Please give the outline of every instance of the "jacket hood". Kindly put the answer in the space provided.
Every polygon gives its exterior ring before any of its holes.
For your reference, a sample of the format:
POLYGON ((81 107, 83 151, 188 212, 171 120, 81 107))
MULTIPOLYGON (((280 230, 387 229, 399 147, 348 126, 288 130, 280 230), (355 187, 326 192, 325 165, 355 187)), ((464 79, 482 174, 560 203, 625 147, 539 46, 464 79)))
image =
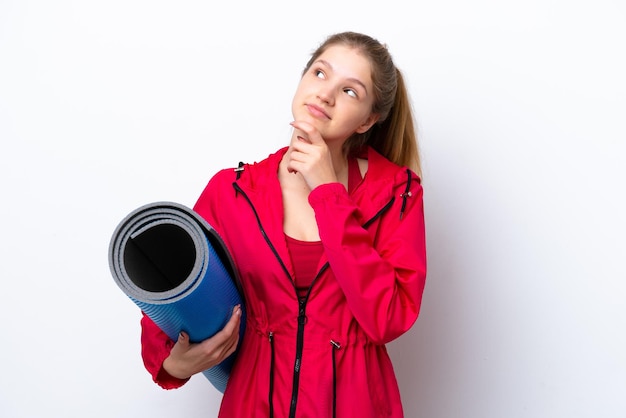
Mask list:
MULTIPOLYGON (((400 166, 390 161, 371 147, 367 147, 367 152, 364 156, 369 161, 368 170, 363 179, 363 184, 354 191, 354 198, 362 202, 371 202, 375 208, 383 202, 387 202, 393 196, 399 197, 405 190, 405 185, 409 176, 411 181, 422 182, 418 175, 404 167, 400 166)), ((280 188, 277 172, 280 162, 287 151, 289 147, 283 147, 260 162, 251 163, 242 165, 244 174, 236 181, 240 187, 250 194, 267 191, 268 187, 280 188)))

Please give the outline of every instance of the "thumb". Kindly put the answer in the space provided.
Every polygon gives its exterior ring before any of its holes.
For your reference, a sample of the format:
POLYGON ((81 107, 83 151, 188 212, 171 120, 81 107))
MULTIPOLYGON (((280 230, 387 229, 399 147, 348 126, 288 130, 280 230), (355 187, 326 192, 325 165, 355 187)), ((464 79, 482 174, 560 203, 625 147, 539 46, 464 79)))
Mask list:
POLYGON ((189 344, 189 338, 188 334, 183 331, 181 331, 178 336, 178 343, 182 345, 183 346, 188 346, 189 344))

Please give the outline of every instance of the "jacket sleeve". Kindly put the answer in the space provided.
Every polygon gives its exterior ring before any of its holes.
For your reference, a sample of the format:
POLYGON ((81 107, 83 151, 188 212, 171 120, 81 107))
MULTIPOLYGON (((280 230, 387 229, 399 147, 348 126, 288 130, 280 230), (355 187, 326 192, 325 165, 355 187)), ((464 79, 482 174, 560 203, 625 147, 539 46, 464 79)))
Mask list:
MULTIPOLYGON (((175 342, 168 337, 146 314, 142 312, 141 327, 142 331, 141 338, 142 349, 141 353, 145 367, 152 376, 154 382, 165 389, 172 389, 177 388, 186 383, 189 379, 182 380, 168 374, 162 367, 164 361, 168 356, 175 342)), ((220 181, 220 177, 233 176, 233 170, 223 169, 212 177, 192 209, 202 216, 213 227, 219 231, 218 218, 213 215, 219 204, 214 197, 219 196, 227 191, 215 189, 219 185, 230 184, 230 182, 220 181)), ((230 192, 235 193, 231 185, 230 192)))
POLYGON ((410 328, 418 317, 426 274, 426 258, 423 201, 423 191, 419 181, 414 181, 410 196, 406 200, 397 195, 390 206, 371 227, 376 231, 375 236, 361 225, 359 209, 349 196, 342 184, 334 183, 319 186, 310 193, 309 201, 314 209, 320 234, 331 268, 346 298, 348 306, 360 326, 374 343, 385 344, 400 336, 410 328))
POLYGON ((222 230, 219 213, 223 213, 223 209, 220 205, 221 201, 220 197, 227 193, 235 193, 232 183, 235 178, 233 169, 222 169, 215 174, 209 181, 194 205, 193 210, 199 214, 203 218, 219 233, 222 230))
POLYGON ((180 379, 172 376, 164 370, 162 366, 164 361, 168 356, 175 342, 168 337, 146 314, 142 312, 141 325, 141 353, 145 368, 151 375, 154 382, 165 389, 174 389, 180 387, 186 383, 189 379, 180 379))

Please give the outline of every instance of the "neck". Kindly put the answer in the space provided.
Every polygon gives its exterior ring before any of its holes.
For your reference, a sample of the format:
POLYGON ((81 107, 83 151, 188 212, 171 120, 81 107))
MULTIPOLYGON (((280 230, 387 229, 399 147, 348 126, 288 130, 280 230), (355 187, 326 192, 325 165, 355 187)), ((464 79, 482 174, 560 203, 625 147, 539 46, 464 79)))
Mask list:
POLYGON ((340 177, 341 173, 347 173, 347 166, 348 168, 347 158, 344 154, 342 144, 329 144, 327 143, 331 156, 334 170, 338 177, 340 177))
POLYGON ((346 186, 347 190, 348 176, 348 162, 346 157, 342 153, 338 155, 333 154, 333 165, 338 181, 346 186))

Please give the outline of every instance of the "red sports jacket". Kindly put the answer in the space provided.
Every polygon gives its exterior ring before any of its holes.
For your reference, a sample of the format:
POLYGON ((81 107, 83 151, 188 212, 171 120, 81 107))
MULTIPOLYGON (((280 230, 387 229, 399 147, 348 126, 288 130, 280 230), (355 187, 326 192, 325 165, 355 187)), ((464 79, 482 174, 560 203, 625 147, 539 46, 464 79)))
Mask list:
MULTIPOLYGON (((276 417, 313 418, 338 416, 359 418, 402 417, 403 411, 395 374, 384 344, 399 337, 411 327, 418 317, 426 274, 426 261, 423 196, 420 180, 413 172, 390 162, 372 149, 367 150, 368 171, 360 185, 349 195, 343 185, 336 183, 322 185, 310 192, 309 201, 314 210, 325 253, 318 267, 319 272, 303 301, 298 300, 293 280, 294 271, 284 238, 282 197, 277 175, 278 165, 287 148, 283 148, 261 162, 243 165, 243 170, 223 169, 211 179, 194 207, 222 237, 233 258, 242 282, 246 308, 246 329, 221 403, 220 418, 276 417)), ((171 377, 160 368, 174 343, 145 316, 142 320, 142 354, 146 367, 158 384, 165 388, 179 387, 186 382, 171 377)))

